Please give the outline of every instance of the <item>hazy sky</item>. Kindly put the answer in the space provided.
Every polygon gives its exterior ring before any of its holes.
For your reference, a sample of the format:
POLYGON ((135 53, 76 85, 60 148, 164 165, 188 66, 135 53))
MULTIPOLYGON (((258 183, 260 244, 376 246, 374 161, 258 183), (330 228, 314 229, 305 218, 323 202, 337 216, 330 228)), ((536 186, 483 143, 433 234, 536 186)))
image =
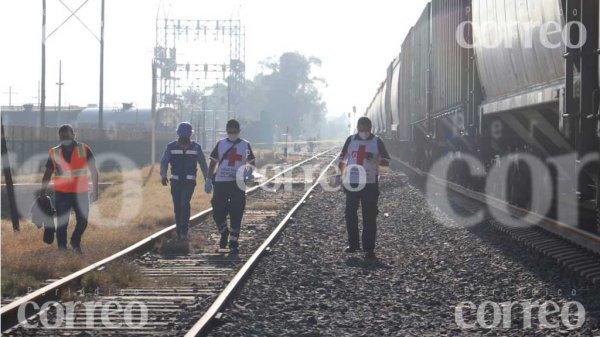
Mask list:
MULTIPOLYGON (((222 0, 214 1, 190 0, 106 0, 105 27, 105 106, 117 105, 121 102, 134 102, 139 106, 150 106, 151 80, 150 66, 155 42, 155 21, 159 8, 169 12, 171 18, 194 19, 228 19, 237 11, 246 28, 246 77, 251 78, 260 70, 258 63, 267 57, 278 56, 287 51, 296 51, 321 58, 322 66, 317 74, 327 80, 329 86, 323 90, 330 115, 337 115, 350 111, 354 104, 361 114, 370 101, 390 62, 399 52, 403 39, 424 8, 427 0, 372 0, 368 1, 282 0, 222 0)), ((0 6, 0 44, 3 48, 0 65, 0 105, 8 105, 8 87, 14 88, 13 105, 37 102, 37 91, 41 65, 41 16, 42 0, 1 0, 0 6)), ((56 105, 58 100, 58 62, 63 59, 63 104, 84 105, 98 102, 99 60, 99 43, 74 17, 47 39, 47 60, 47 105, 56 105)), ((100 0, 90 0, 77 14, 95 34, 99 35, 100 0)), ((70 14, 59 0, 47 0, 47 35, 70 14)), ((73 10, 86 0, 62 0, 73 10)))

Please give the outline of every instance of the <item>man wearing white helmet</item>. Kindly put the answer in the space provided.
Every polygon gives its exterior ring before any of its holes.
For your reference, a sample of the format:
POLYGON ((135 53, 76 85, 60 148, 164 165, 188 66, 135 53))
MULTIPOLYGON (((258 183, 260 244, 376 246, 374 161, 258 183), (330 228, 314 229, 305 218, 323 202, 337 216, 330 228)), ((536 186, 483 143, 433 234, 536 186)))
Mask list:
POLYGON ((212 190, 212 183, 208 173, 206 160, 201 147, 198 143, 191 141, 192 129, 192 125, 188 122, 183 122, 178 125, 176 132, 179 138, 173 141, 167 145, 161 161, 161 167, 160 172, 162 184, 166 186, 170 180, 167 177, 167 170, 170 163, 171 167, 171 174, 170 178, 171 188, 171 192, 173 200, 177 235, 180 240, 187 240, 190 212, 190 203, 196 184, 197 165, 199 162, 205 182, 205 192, 209 194, 212 190))

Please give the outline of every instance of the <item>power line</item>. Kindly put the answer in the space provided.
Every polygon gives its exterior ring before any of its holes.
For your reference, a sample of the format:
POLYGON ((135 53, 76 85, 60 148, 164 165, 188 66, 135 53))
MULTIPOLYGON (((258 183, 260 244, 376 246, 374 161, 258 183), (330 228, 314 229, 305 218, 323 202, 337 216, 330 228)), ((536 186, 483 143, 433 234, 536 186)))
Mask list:
MULTIPOLYGON (((60 0, 59 0, 70 12, 71 14, 48 35, 44 37, 44 40, 46 40, 50 37, 67 22, 73 17, 75 16, 79 21, 83 23, 76 15, 76 13, 90 0, 86 0, 74 11, 73 11, 66 5, 60 0)), ((87 28, 86 24, 83 25, 87 28)), ((92 33, 92 35, 94 35, 95 36, 96 35, 92 33)))
POLYGON ((7 94, 9 98, 9 104, 7 105, 12 106, 12 96, 17 93, 18 92, 16 92, 12 90, 12 86, 9 86, 9 90, 8 92, 4 92, 3 94, 7 94))

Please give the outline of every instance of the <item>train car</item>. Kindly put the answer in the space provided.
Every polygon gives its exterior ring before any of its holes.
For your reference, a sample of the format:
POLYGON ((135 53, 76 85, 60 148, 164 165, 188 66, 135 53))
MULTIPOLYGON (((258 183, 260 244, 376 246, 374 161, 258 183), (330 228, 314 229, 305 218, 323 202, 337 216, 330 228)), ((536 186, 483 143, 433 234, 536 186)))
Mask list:
POLYGON ((494 156, 519 149, 534 153, 539 156, 544 157, 573 151, 573 145, 563 136, 568 133, 569 124, 563 125, 563 132, 560 131, 560 92, 564 90, 566 76, 563 57, 565 47, 560 34, 541 36, 542 27, 552 23, 559 27, 564 27, 560 2, 555 0, 531 1, 527 2, 507 1, 500 5, 492 1, 473 0, 473 22, 476 28, 486 26, 486 32, 476 29, 474 33, 476 58, 483 90, 484 99, 480 109, 484 123, 483 128, 489 137, 491 128, 506 130, 501 136, 497 131, 495 137, 487 139, 492 150, 488 155, 494 156), (523 27, 530 27, 531 37, 524 36, 523 27), (545 46, 540 45, 543 38, 547 38, 549 43, 545 46), (521 22, 523 25, 515 25, 510 22, 521 22), (494 25, 487 24, 493 19, 494 25))
POLYGON ((375 108, 376 97, 373 97, 372 101, 371 101, 366 110, 364 116, 368 117, 372 122, 372 131, 373 133, 377 133, 377 121, 375 118, 374 110, 375 108))
MULTIPOLYGON (((432 141, 432 151, 428 158, 428 163, 422 169, 427 169, 430 164, 448 153, 459 151, 471 153, 476 153, 475 138, 478 128, 477 106, 479 101, 478 92, 478 80, 475 72, 474 49, 459 45, 456 36, 462 22, 470 22, 471 0, 433 0, 430 5, 431 16, 429 25, 431 40, 431 67, 430 82, 428 86, 431 92, 429 117, 431 121, 429 128, 432 141)), ((471 39, 471 26, 466 25, 460 33, 468 43, 471 39)))
MULTIPOLYGON (((574 143, 567 138, 572 124, 569 120, 561 121, 560 99, 565 89, 566 74, 563 55, 565 48, 561 34, 543 34, 545 27, 563 28, 565 20, 562 15, 562 4, 558 0, 524 1, 507 0, 501 4, 485 0, 473 0, 472 6, 473 10, 474 42, 477 65, 482 86, 483 101, 480 107, 482 126, 482 161, 491 166, 499 158, 511 153, 527 153, 543 159, 574 152, 574 143)), ((508 181, 508 201, 526 208, 529 197, 525 190, 530 186, 529 173, 521 161, 511 166, 508 181)))
MULTIPOLYGON (((580 2, 557 0, 432 0, 405 38, 398 58, 389 65, 384 85, 380 87, 368 113, 376 117, 376 106, 382 87, 386 88, 383 117, 377 120, 377 132, 383 137, 395 156, 406 163, 427 172, 432 164, 448 154, 468 154, 481 162, 486 173, 501 167, 508 174, 505 180, 484 187, 465 167, 452 165, 446 178, 474 190, 489 193, 520 207, 542 213, 531 201, 531 185, 534 179, 545 181, 545 190, 537 193, 553 195, 549 217, 557 216, 558 201, 566 194, 570 204, 561 203, 559 208, 586 209, 600 216, 600 164, 597 159, 600 142, 600 59, 597 55, 600 43, 600 6, 597 0, 580 2), (533 158, 544 164, 547 172, 531 172, 523 158, 533 158), (559 166, 553 162, 557 157, 565 161, 559 166), (403 146, 411 151, 402 151, 403 146)), ((598 232, 600 219, 581 218, 564 223, 594 224, 598 232)))
MULTIPOLYGON (((3 120, 5 126, 14 126, 37 127, 41 125, 41 113, 38 106, 34 106, 33 104, 25 104, 21 106, 15 106, 1 107, 3 120)), ((49 127, 57 127, 64 124, 74 124, 77 116, 84 108, 76 106, 66 106, 60 108, 47 106, 45 110, 45 115, 44 126, 49 127)))
MULTIPOLYGON (((108 134, 112 135, 129 131, 150 131, 152 123, 152 115, 150 109, 143 109, 134 107, 130 104, 123 104, 123 107, 103 108, 103 128, 108 134)), ((156 130, 160 132, 174 131, 180 118, 179 114, 175 109, 169 108, 161 108, 157 110, 157 121, 156 130)), ((88 108, 81 111, 77 118, 76 125, 79 128, 87 128, 94 129, 98 128, 99 119, 98 121, 99 108, 88 108)))
POLYGON ((428 119, 430 106, 429 95, 430 53, 431 49, 430 32, 430 23, 431 7, 427 4, 415 26, 410 29, 401 46, 401 52, 388 71, 387 81, 391 88, 390 93, 391 97, 390 101, 391 127, 394 133, 395 142, 390 142, 389 148, 395 156, 405 159, 415 165, 421 167, 425 167, 428 161, 423 153, 430 154, 430 143, 431 133, 428 119), (410 141, 410 145, 406 144, 410 141))
POLYGON ((382 136, 385 139, 394 139, 395 133, 393 128, 392 107, 392 91, 394 87, 393 82, 393 73, 396 61, 397 60, 393 60, 388 67, 387 72, 386 78, 384 86, 382 93, 382 121, 385 126, 382 136))
MULTIPOLYGON (((400 56, 392 62, 391 67, 391 76, 389 95, 390 93, 390 121, 391 125, 390 126, 391 134, 389 138, 393 141, 389 142, 393 144, 397 141, 406 140, 407 135, 406 128, 407 124, 403 121, 401 119, 399 108, 401 102, 399 98, 401 81, 400 83, 401 61, 400 56)), ((389 151, 397 152, 391 149, 389 151)))
POLYGON ((385 138, 387 132, 388 126, 386 116, 387 115, 386 108, 386 102, 387 80, 382 83, 377 97, 379 101, 378 108, 376 111, 378 120, 379 130, 380 135, 385 138))
POLYGON ((382 118, 383 110, 384 94, 383 90, 385 82, 383 82, 379 87, 376 94, 367 111, 367 115, 371 120, 373 125, 372 130, 374 134, 381 135, 385 131, 385 126, 382 118))
POLYGON ((430 57, 431 53, 431 30, 430 26, 431 20, 431 5, 427 4, 414 27, 410 30, 402 44, 401 57, 406 66, 401 72, 401 112, 404 117, 405 123, 409 123, 410 139, 412 143, 409 149, 407 161, 418 167, 425 169, 431 161, 432 134, 430 117, 431 101, 431 91, 430 87, 431 65, 430 57))
POLYGON ((428 4, 423 11, 417 22, 404 41, 402 48, 402 54, 412 66, 408 68, 404 79, 409 80, 410 85, 406 89, 411 91, 406 96, 408 100, 405 107, 410 117, 411 124, 418 123, 423 125, 431 108, 428 95, 430 82, 430 53, 431 43, 430 32, 431 34, 430 24, 431 6, 428 4), (406 51, 406 56, 403 55, 406 51))

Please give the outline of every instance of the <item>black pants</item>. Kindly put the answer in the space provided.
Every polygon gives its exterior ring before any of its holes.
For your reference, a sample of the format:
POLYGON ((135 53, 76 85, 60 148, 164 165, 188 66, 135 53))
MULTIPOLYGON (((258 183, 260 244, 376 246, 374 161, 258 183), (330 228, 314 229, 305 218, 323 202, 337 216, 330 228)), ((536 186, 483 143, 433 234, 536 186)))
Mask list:
POLYGON ((76 221, 76 225, 71 237, 71 245, 74 247, 80 247, 81 238, 88 224, 89 204, 88 192, 76 193, 55 192, 55 207, 56 209, 58 222, 56 232, 57 242, 59 247, 66 248, 67 242, 67 228, 71 209, 75 210, 76 221))
POLYGON ((221 234, 229 233, 229 244, 230 248, 237 248, 243 213, 245 209, 246 200, 245 191, 240 189, 235 181, 231 182, 214 182, 214 192, 211 201, 213 209, 213 217, 218 229, 221 234), (230 218, 230 228, 227 227, 227 214, 230 218))
POLYGON ((349 245, 354 248, 360 248, 358 222, 358 217, 357 213, 359 205, 362 205, 362 219, 363 223, 362 236, 363 250, 372 252, 375 248, 376 234, 377 231, 376 220, 378 213, 378 203, 379 191, 377 182, 372 184, 366 184, 362 190, 354 192, 345 190, 346 196, 346 201, 345 216, 348 235, 349 245))

